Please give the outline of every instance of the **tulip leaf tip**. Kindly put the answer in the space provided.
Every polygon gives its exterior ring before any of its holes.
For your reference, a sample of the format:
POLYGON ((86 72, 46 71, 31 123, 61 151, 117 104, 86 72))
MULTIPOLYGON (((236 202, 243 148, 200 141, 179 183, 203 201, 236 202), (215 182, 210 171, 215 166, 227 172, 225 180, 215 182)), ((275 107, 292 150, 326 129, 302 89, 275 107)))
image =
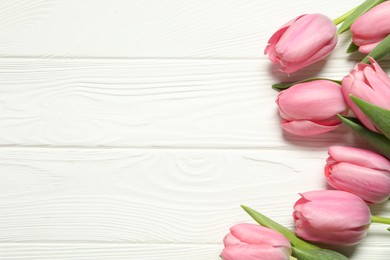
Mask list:
POLYGON ((369 61, 369 57, 373 58, 374 60, 378 60, 390 54, 390 34, 382 40, 362 61, 362 63, 368 63, 369 61))
POLYGON ((356 52, 359 48, 359 46, 358 46, 353 42, 351 42, 346 51, 346 53, 351 53, 356 52))
POLYGON ((269 228, 280 233, 286 237, 290 242, 290 243, 296 247, 304 249, 316 249, 320 248, 304 240, 297 237, 294 232, 273 220, 251 208, 244 205, 240 205, 257 223, 261 225, 269 228))
POLYGON ((349 127, 356 133, 368 142, 381 153, 381 154, 390 159, 390 140, 388 139, 383 135, 372 131, 363 126, 359 120, 355 118, 353 118, 345 117, 339 114, 337 114, 337 116, 342 122, 343 123, 349 127))
POLYGON ((383 108, 367 102, 357 97, 350 94, 351 99, 359 108, 370 120, 375 126, 378 129, 389 139, 390 139, 390 110, 383 108))

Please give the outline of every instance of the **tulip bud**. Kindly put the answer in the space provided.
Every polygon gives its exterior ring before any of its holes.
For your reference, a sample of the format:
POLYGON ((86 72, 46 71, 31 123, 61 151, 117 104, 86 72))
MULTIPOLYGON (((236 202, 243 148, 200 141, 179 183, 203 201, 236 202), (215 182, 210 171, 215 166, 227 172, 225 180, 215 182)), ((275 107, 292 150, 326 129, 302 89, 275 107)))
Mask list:
POLYGON ((317 80, 298 84, 297 84, 279 93, 276 102, 279 108, 279 114, 283 119, 282 124, 282 128, 287 131, 296 135, 305 136, 320 134, 331 131, 338 127, 342 123, 335 115, 345 112, 347 108, 342 94, 340 85, 334 82, 326 80, 317 80))
POLYGON ((281 65, 281 70, 287 73, 291 73, 301 69, 320 60, 329 54, 333 50, 336 45, 337 41, 336 27, 329 18, 321 14, 309 14, 305 15, 302 15, 290 21, 273 34, 269 41, 264 53, 269 56, 269 59, 274 63, 281 65))
POLYGON ((317 191, 306 192, 301 194, 301 198, 295 203, 293 216, 295 221, 296 235, 306 240, 323 243, 338 245, 352 245, 358 243, 365 237, 371 222, 371 213, 366 203, 359 197, 351 193, 335 190, 321 190, 317 191))
POLYGON ((390 1, 386 1, 371 9, 367 12, 355 20, 350 29, 352 33, 352 40, 359 48, 359 52, 367 54, 373 50, 386 36, 390 34, 390 24, 389 20, 390 14, 390 1))
POLYGON ((346 102, 353 112, 366 127, 373 131, 378 131, 367 116, 363 113, 351 99, 349 94, 351 94, 367 102, 386 109, 390 109, 390 78, 382 69, 375 60, 370 58, 371 64, 358 63, 342 81, 342 91, 346 102))
POLYGON ((224 248, 221 255, 224 260, 256 260, 261 259, 284 260, 288 260, 292 251, 290 242, 281 234, 268 228, 254 224, 247 224, 243 223, 231 227, 230 232, 224 237, 224 248))
POLYGON ((371 151, 367 150, 350 147, 337 146, 333 146, 328 149, 329 156, 325 169, 325 174, 327 181, 333 188, 350 192, 360 197, 368 203, 377 203, 382 202, 388 199, 390 195, 390 163, 387 159, 380 155, 371 151))

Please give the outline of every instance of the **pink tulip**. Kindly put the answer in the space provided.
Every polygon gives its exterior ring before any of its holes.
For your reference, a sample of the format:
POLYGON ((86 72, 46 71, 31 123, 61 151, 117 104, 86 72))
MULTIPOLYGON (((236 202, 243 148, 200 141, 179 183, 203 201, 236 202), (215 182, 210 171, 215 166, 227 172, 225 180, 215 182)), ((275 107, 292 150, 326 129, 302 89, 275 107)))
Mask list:
POLYGON ((367 150, 350 147, 334 146, 329 148, 328 152, 329 154, 325 168, 325 175, 329 184, 336 189, 350 192, 360 197, 368 203, 378 203, 387 200, 390 196, 390 163, 387 159, 380 155, 371 151, 367 150))
POLYGON ((352 25, 350 29, 352 33, 352 39, 355 44, 359 47, 359 52, 367 54, 379 44, 386 36, 390 34, 390 24, 389 20, 390 14, 390 1, 385 1, 370 10, 358 18, 352 25))
POLYGON ((308 14, 306 15, 302 15, 290 21, 273 34, 269 41, 264 53, 269 56, 269 59, 274 63, 281 65, 281 70, 287 73, 291 73, 301 69, 320 60, 329 54, 334 48, 337 42, 336 27, 329 18, 321 14, 308 14))
POLYGON ((390 109, 390 79, 374 59, 370 58, 371 66, 370 64, 358 63, 342 81, 342 90, 345 100, 354 113, 366 127, 373 131, 378 131, 365 114, 354 104, 349 95, 351 94, 368 102, 386 109, 390 109))
POLYGON ((283 119, 282 124, 282 128, 287 131, 296 135, 305 136, 320 134, 331 131, 338 127, 341 123, 336 114, 345 112, 347 108, 342 94, 340 85, 331 81, 323 80, 314 81, 297 84, 279 93, 276 102, 279 107, 279 114, 283 119))
POLYGON ((352 245, 358 243, 365 237, 371 221, 371 216, 370 211, 366 203, 359 197, 351 193, 335 190, 321 190, 302 193, 301 198, 295 203, 293 216, 295 221, 296 231, 295 231, 298 236, 306 240, 323 243, 338 245, 352 245))
POLYGON ((230 232, 224 237, 224 248, 221 255, 224 260, 257 260, 261 259, 274 260, 288 260, 292 250, 290 242, 284 236, 277 232, 265 227, 253 224, 247 224, 243 223, 231 227, 230 232))

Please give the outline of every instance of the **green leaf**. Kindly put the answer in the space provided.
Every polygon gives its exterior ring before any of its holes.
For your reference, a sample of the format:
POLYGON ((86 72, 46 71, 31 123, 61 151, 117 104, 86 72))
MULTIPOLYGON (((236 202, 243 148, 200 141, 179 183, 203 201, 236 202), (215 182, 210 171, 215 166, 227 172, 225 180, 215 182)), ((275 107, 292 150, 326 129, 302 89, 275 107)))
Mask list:
POLYGON ((286 237, 290 242, 293 245, 301 249, 318 249, 320 248, 307 242, 297 237, 294 232, 276 222, 262 214, 246 206, 242 205, 241 206, 255 221, 261 225, 272 229, 280 233, 286 237))
POLYGON ((383 134, 389 139, 390 139, 390 110, 385 109, 381 107, 374 105, 363 100, 352 95, 351 96, 352 101, 360 108, 360 109, 383 134))
POLYGON ((300 249, 293 247, 293 254, 300 260, 345 260, 349 259, 345 256, 335 251, 324 249, 316 249, 312 250, 308 249, 300 249))
POLYGON ((355 118, 349 118, 338 115, 338 116, 343 123, 352 129, 364 139, 367 141, 381 153, 390 160, 390 140, 388 139, 383 135, 373 132, 366 128, 355 118))
POLYGON ((363 14, 377 5, 385 1, 386 0, 367 0, 364 2, 355 9, 355 11, 350 14, 343 23, 338 30, 339 35, 340 34, 348 30, 355 20, 363 14))
POLYGON ((359 46, 358 46, 352 42, 351 42, 349 46, 348 47, 346 52, 348 53, 352 53, 357 51, 359 48, 359 46))
POLYGON ((384 57, 390 54, 390 34, 385 38, 362 60, 362 63, 368 63, 369 61, 369 57, 371 57, 376 60, 379 60, 384 57))
POLYGON ((289 82, 277 83, 272 85, 272 88, 278 91, 281 91, 287 89, 292 86, 297 84, 302 83, 309 82, 317 80, 325 80, 332 81, 336 83, 341 85, 341 81, 340 80, 336 80, 324 78, 318 77, 312 77, 314 78, 309 78, 299 81, 293 82, 289 82))

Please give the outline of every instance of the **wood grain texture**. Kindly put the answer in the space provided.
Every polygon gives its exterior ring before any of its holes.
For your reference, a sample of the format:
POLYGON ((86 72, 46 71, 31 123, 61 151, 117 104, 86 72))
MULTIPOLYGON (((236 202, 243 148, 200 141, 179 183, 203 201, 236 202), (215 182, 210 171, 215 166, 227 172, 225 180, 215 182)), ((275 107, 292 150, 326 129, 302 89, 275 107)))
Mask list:
POLYGON ((6 148, 0 150, 0 170, 2 177, 0 185, 0 242, 68 242, 77 241, 150 243, 169 242, 194 243, 220 243, 224 234, 232 224, 250 219, 240 208, 240 203, 255 206, 276 217, 283 223, 291 225, 291 205, 298 197, 298 192, 304 190, 309 182, 313 189, 325 187, 321 172, 326 152, 303 152, 265 150, 257 151, 235 150, 168 150, 124 149, 6 148))
MULTIPOLYGON (((322 169, 326 155, 325 151, 285 151, 263 150, 259 151, 191 150, 100 149, 32 148, 8 148, 0 150, 0 171, 2 178, 0 185, 0 259, 117 259, 181 259, 185 255, 192 259, 216 259, 222 247, 221 240, 231 225, 242 222, 254 222, 239 208, 239 204, 246 204, 258 209, 286 226, 292 227, 291 217, 292 205, 298 197, 298 192, 325 188, 322 169)), ((357 247, 344 250, 353 259, 384 259, 390 252, 386 239, 387 233, 383 226, 374 225, 365 241, 357 247)), ((390 214, 390 204, 372 207, 374 214, 385 215, 390 214)))
MULTIPOLYGON (((109 5, 105 0, 73 0, 43 1, 25 0, 21 1, 5 1, 7 8, 0 9, 0 56, 71 57, 173 57, 242 58, 260 58, 271 34, 289 20, 305 13, 323 13, 334 18, 354 7, 359 2, 355 0, 338 1, 336 5, 329 1, 316 2, 310 1, 292 1, 276 0, 267 2, 252 0, 202 0, 198 1, 166 0, 112 0, 109 5), (27 26, 20 22, 21 18, 34 23, 27 26)), ((344 50, 337 50, 337 56, 345 57, 344 50)))
MULTIPOLYGON (((53 146, 67 146, 162 147, 261 148, 301 149, 308 145, 313 148, 326 147, 331 143, 345 142, 354 145, 356 139, 344 126, 337 131, 310 138, 302 138, 282 133, 275 103, 277 92, 271 89, 271 84, 278 80, 285 78, 268 67, 270 62, 261 60, 107 60, 16 59, 0 59, 0 145, 53 146)), ((334 60, 321 75, 339 80, 349 69, 346 62, 334 60)), ((319 74, 318 67, 314 66, 288 80, 298 79, 319 74)))
MULTIPOLYGON (((220 260, 219 255, 223 247, 222 244, 125 244, 106 244, 96 243, 92 244, 80 243, 21 243, 0 243, 0 259, 4 260, 103 260, 165 260, 178 259, 201 260, 220 260)), ((365 245, 360 245, 356 250, 352 249, 348 255, 352 260, 366 260, 370 259, 381 260, 387 260, 390 253, 387 242, 374 247, 370 247, 365 245)))
MULTIPOLYGON (((328 147, 333 144, 366 145, 345 128, 312 138, 299 138, 281 132, 274 102, 277 93, 270 88, 271 83, 317 76, 341 79, 362 56, 358 55, 347 56, 344 52, 350 41, 348 34, 341 36, 335 51, 325 60, 292 75, 283 75, 262 54, 270 35, 285 22, 303 13, 321 12, 333 18, 355 6, 357 1, 301 1, 211 0, 190 1, 174 0, 84 0, 1 0, 0 5, 0 154, 0 260, 104 260, 130 259, 139 260, 164 259, 217 260, 222 246, 222 239, 231 225, 242 222, 254 222, 239 208, 240 203, 251 206, 289 227, 293 226, 291 215, 293 205, 300 192, 326 188, 322 173, 328 147)), ((353 260, 387 260, 390 254, 387 231, 381 226, 375 224, 366 240, 357 247, 343 250, 353 260)), ((376 215, 390 215, 389 203, 371 208, 376 215)), ((381 63, 388 71, 390 59, 381 63)))
POLYGON ((72 244, 49 244, 37 243, 35 244, 0 244, 0 259, 3 260, 158 260, 184 259, 193 260, 220 260, 219 255, 223 245, 202 245, 180 244, 157 244, 153 245, 137 244, 82 244, 78 243, 72 244))

